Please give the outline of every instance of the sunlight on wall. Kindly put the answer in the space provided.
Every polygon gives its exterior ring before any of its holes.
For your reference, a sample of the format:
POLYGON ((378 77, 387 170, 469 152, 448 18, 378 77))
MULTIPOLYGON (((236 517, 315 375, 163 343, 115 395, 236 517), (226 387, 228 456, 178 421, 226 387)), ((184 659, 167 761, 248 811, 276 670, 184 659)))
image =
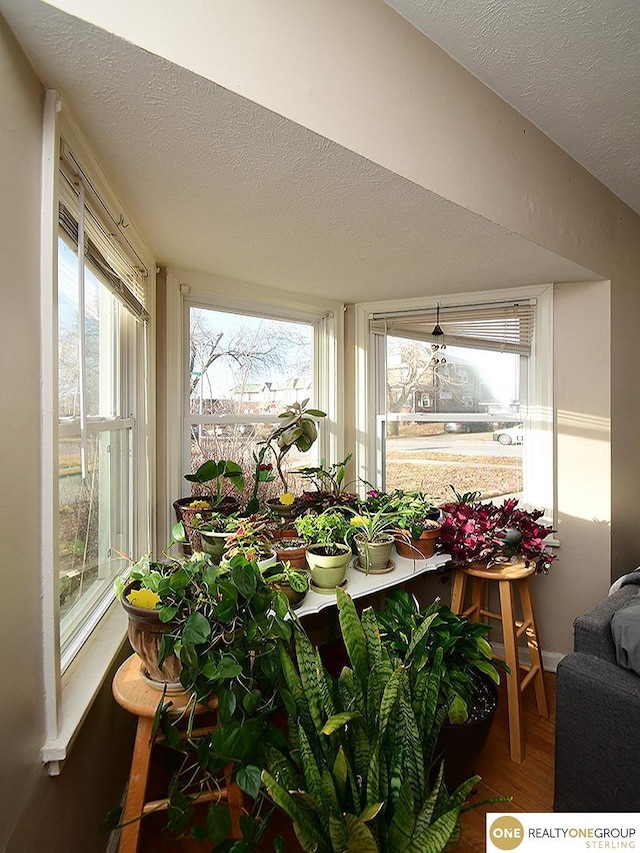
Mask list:
POLYGON ((569 411, 557 410, 558 509, 560 513, 582 519, 609 522, 611 518, 610 495, 611 469, 610 448, 610 418, 569 411))

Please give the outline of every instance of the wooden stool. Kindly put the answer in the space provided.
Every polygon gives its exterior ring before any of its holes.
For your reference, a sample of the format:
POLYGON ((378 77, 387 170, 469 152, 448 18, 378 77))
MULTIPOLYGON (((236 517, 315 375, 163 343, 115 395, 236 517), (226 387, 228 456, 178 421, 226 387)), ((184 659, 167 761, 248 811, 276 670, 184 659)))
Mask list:
MULTIPOLYGON (((168 799, 145 802, 145 798, 153 743, 162 743, 162 735, 153 736, 152 732, 155 714, 162 695, 161 691, 149 685, 142 677, 140 659, 135 653, 121 665, 114 677, 112 688, 115 699, 123 708, 138 717, 137 728, 126 799, 122 819, 119 853, 137 853, 142 817, 151 812, 167 809, 168 799)), ((239 820, 242 807, 242 794, 236 784, 231 782, 231 764, 225 770, 225 785, 215 790, 204 791, 192 798, 194 802, 227 801, 231 814, 231 830, 233 839, 241 839, 239 820)), ((173 703, 169 711, 171 716, 188 715, 193 705, 193 696, 187 692, 166 693, 164 703, 173 703)), ((213 700, 208 706, 196 705, 195 714, 217 709, 217 702, 213 700)), ((195 737, 213 732, 215 725, 192 730, 191 736, 195 737)))
POLYGON ((528 583, 528 578, 535 571, 532 566, 528 567, 521 561, 494 565, 487 569, 482 563, 456 570, 453 588, 451 609, 455 613, 466 617, 472 622, 480 622, 482 617, 502 622, 505 653, 504 659, 511 672, 506 676, 511 760, 521 764, 524 754, 521 694, 530 683, 534 682, 538 712, 544 719, 549 717, 544 684, 542 663, 537 632, 528 583), (497 582, 499 586, 500 614, 484 609, 486 582, 497 582), (518 654, 518 638, 525 633, 532 665, 528 666, 520 664, 518 654), (514 586, 519 590, 523 616, 523 622, 516 619, 514 605, 514 586), (464 610, 467 577, 472 579, 471 605, 464 610))

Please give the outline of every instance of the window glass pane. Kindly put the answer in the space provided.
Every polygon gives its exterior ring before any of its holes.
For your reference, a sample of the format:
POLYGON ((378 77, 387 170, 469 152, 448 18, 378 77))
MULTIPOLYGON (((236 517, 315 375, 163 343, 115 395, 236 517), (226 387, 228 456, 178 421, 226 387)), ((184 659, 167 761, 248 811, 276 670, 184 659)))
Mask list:
POLYGON ((88 439, 88 477, 83 481, 80 468, 80 438, 62 435, 59 442, 59 530, 61 634, 63 642, 71 637, 102 595, 111 592, 114 578, 127 566, 122 555, 131 554, 132 544, 130 512, 130 463, 131 429, 125 428, 90 432, 88 439))
POLYGON ((89 267, 85 265, 85 327, 87 414, 91 416, 112 417, 119 414, 119 357, 118 348, 119 314, 125 310, 111 292, 95 275, 89 267))
POLYGON ((59 413, 60 418, 69 418, 78 417, 80 412, 79 381, 79 326, 77 254, 61 237, 58 241, 58 359, 59 366, 58 377, 59 413))
POLYGON ((438 502, 452 498, 450 483, 460 492, 480 491, 483 498, 520 495, 523 487, 522 450, 524 435, 520 419, 521 373, 520 355, 450 346, 434 351, 429 343, 387 337, 387 418, 385 452, 386 488, 422 489, 438 502), (430 415, 453 415, 426 421, 412 419, 411 414, 430 415))
MULTIPOLYGON (((310 324, 290 322, 190 307, 190 414, 224 416, 229 422, 214 424, 192 424, 190 431, 190 464, 192 472, 207 459, 230 459, 241 464, 248 479, 253 471, 253 452, 259 449, 259 442, 269 435, 278 414, 288 404, 313 398, 313 328, 310 324)), ((294 448, 286 457, 285 472, 317 462, 317 445, 303 455, 294 448)), ((264 499, 282 494, 282 484, 277 481, 261 484, 260 497, 264 499)), ((294 477, 287 483, 290 490, 301 491, 302 481, 294 477)), ((227 491, 234 489, 227 483, 227 491)))

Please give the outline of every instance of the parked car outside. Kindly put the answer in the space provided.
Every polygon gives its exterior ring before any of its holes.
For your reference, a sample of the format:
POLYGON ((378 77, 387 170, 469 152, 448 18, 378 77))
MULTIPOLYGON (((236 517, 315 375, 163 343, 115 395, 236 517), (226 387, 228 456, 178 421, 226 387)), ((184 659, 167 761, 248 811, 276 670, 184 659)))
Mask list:
POLYGON ((494 430, 496 426, 495 422, 448 422, 444 424, 444 432, 449 433, 461 433, 484 432, 490 432, 494 430))
POLYGON ((503 445, 521 444, 523 443, 524 433, 523 424, 521 423, 516 425, 494 431, 492 438, 496 441, 503 445))

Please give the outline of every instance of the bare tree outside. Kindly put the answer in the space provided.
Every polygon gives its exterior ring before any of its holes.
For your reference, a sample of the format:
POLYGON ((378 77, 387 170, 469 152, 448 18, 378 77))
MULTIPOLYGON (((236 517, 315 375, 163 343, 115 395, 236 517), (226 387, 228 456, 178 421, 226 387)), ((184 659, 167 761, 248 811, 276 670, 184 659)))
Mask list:
MULTIPOLYGON (((205 459, 230 459, 242 465, 247 481, 252 477, 253 453, 258 451, 262 440, 269 434, 272 425, 263 418, 276 415, 288 404, 312 396, 313 329, 310 325, 192 307, 190 314, 189 406, 191 415, 225 416, 225 423, 191 424, 191 471, 195 470, 205 459)), ((304 454, 291 454, 290 469, 311 464, 304 454)), ((265 484, 262 497, 277 495, 277 484, 265 484)))

